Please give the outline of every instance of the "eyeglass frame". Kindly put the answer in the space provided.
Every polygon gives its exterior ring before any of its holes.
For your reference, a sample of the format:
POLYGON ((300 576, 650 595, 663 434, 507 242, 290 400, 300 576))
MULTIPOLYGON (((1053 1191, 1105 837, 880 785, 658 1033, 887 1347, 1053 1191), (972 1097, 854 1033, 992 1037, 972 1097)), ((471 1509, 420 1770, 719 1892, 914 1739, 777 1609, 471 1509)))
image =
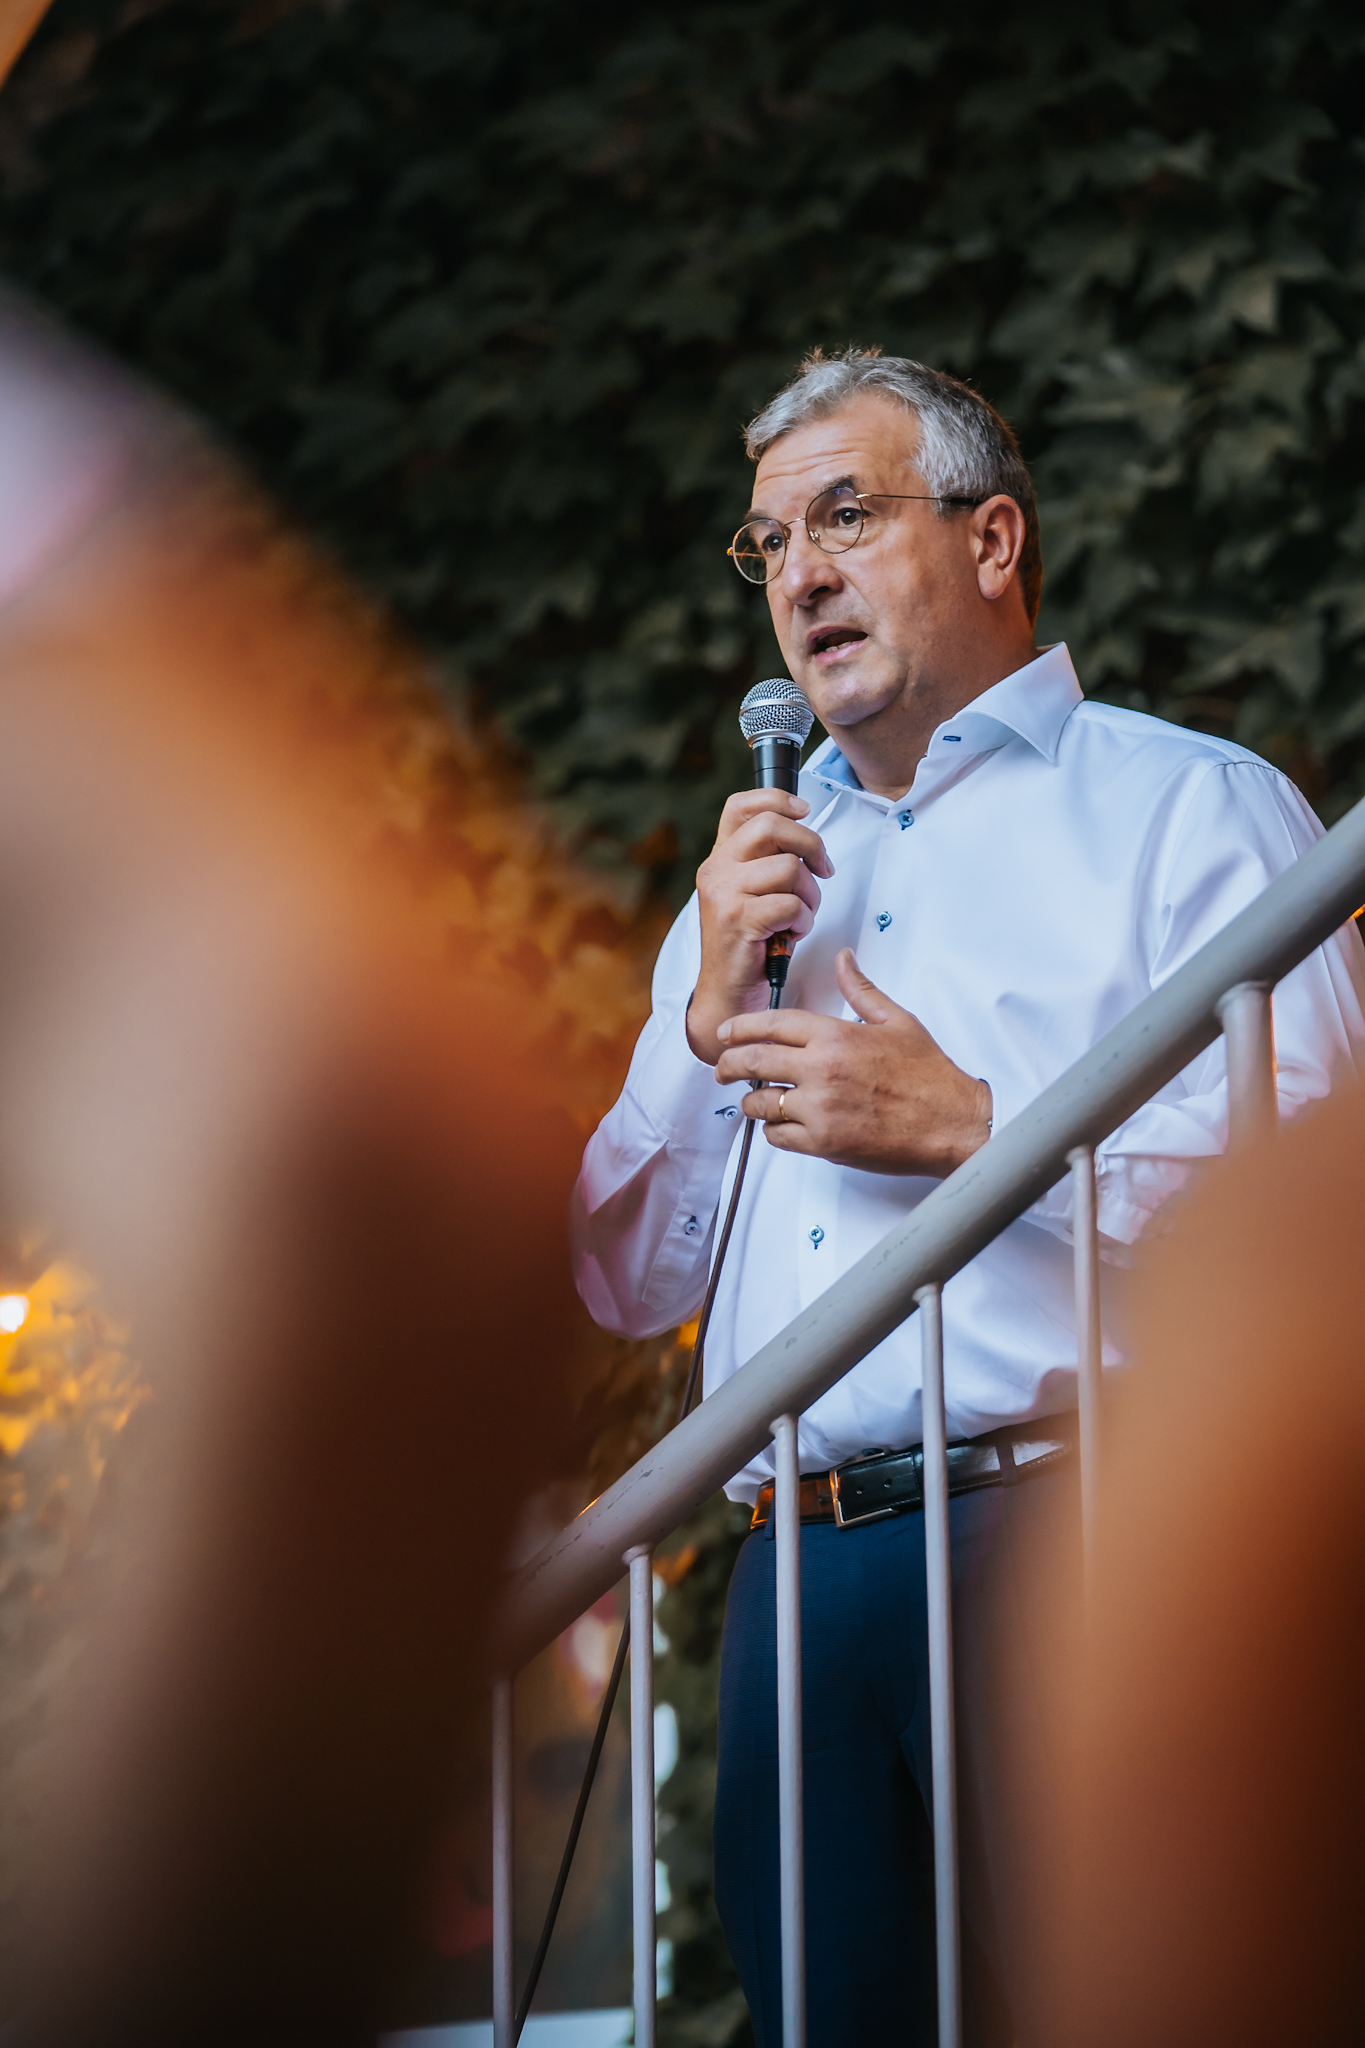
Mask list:
MULTIPOLYGON (((826 487, 812 497, 806 508, 806 515, 788 522, 773 519, 769 522, 781 532, 783 537, 783 553, 779 561, 777 573, 781 573, 793 528, 800 523, 813 544, 823 553, 834 555, 850 551, 860 540, 866 524, 865 500, 881 499, 897 502, 922 502, 945 503, 974 508, 988 501, 982 497, 971 497, 960 494, 898 494, 878 492, 859 493, 849 490, 849 496, 858 503, 862 515, 857 533, 845 547, 829 549, 811 530, 807 520, 811 509, 821 499, 835 492, 847 489, 847 485, 838 484, 826 487)), ((735 546, 741 535, 755 522, 751 518, 740 525, 726 551, 744 580, 753 587, 766 588, 775 578, 769 574, 761 584, 740 569, 735 546)))

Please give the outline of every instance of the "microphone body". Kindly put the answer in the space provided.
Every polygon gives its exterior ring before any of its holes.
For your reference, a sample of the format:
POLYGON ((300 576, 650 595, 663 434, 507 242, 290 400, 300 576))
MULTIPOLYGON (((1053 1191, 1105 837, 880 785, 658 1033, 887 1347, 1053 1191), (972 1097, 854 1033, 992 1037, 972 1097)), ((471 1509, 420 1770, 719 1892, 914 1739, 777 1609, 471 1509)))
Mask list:
POLYGON ((801 753, 801 743, 788 735, 761 738, 752 743, 754 786, 758 788, 776 788, 796 795, 801 753))
MULTIPOLYGON (((813 712, 803 692, 787 678, 773 678, 755 685, 742 700, 739 723, 752 752, 755 788, 779 788, 796 795, 801 752, 813 723, 813 712)), ((785 983, 789 961, 797 939, 790 930, 772 935, 766 944, 766 974, 775 1003, 785 983)))

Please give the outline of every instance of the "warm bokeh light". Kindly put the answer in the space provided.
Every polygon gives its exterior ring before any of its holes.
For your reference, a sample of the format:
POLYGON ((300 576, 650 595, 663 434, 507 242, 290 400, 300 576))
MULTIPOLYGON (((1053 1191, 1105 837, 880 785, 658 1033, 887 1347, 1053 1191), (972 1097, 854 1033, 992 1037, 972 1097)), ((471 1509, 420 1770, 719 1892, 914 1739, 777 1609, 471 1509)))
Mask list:
POLYGON ((31 1304, 28 1296, 17 1293, 0 1294, 0 1332, 13 1335, 22 1329, 29 1316, 31 1304))

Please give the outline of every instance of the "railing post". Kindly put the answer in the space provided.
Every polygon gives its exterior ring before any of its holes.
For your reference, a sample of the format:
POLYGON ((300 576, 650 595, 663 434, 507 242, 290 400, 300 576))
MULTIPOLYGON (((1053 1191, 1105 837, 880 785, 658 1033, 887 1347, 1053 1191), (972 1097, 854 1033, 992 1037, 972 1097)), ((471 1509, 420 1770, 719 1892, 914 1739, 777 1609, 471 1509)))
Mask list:
POLYGON ((797 1418, 787 1413, 774 1421, 778 1730, 780 1899, 783 2048, 805 2048, 806 2030, 805 1993, 803 1767, 800 1577, 800 1499, 797 1418))
POLYGON ((492 1692, 493 1954, 493 2016, 494 2048, 515 2048, 514 1917, 514 1833, 513 1682, 509 1676, 496 1678, 492 1692))
POLYGON ((1270 984, 1262 982, 1242 982, 1229 989, 1216 1004, 1216 1012, 1223 1031, 1227 1068, 1229 1111, 1229 1150, 1238 1149, 1263 1133, 1276 1129, 1278 1118, 1270 984))
POLYGON ((914 1293, 921 1323, 924 1519, 926 1554, 936 1920, 939 2048, 963 2048, 959 1926, 959 1888, 951 1598, 951 1566, 941 1287, 932 1283, 914 1293))
POLYGON ((634 1984, 634 2048, 656 2048, 656 1884, 653 1645, 654 1639, 652 1549, 638 1545, 625 1554, 630 1586, 630 1690, 634 1984))
POLYGON ((1102 1478, 1103 1436, 1102 1339, 1097 1189, 1094 1148, 1082 1145, 1068 1153, 1072 1189, 1075 1311, 1078 1357, 1081 1506, 1084 1568, 1087 1584, 1092 1583, 1097 1505, 1102 1478))
POLYGON ((1359 910, 1365 893, 1365 807, 1362 802, 1185 963, 923 1199, 903 1212, 887 1234, 763 1345, 655 1448, 517 1572, 499 1621, 500 1662, 520 1666, 619 1580, 623 1553, 635 1542, 658 1542, 770 1443, 774 1415, 805 1411, 904 1322, 917 1289, 950 1279, 1065 1174, 1068 1153, 1118 1128, 1218 1038, 1218 1003, 1243 983, 1273 983, 1285 976, 1359 910))

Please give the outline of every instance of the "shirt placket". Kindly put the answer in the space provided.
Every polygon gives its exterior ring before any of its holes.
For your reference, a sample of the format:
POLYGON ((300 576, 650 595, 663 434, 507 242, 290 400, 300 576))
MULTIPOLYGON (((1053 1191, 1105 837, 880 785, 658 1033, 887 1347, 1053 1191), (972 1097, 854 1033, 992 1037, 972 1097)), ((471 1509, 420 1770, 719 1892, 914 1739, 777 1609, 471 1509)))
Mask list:
POLYGON ((908 936, 905 906, 910 840, 915 816, 907 799, 888 808, 878 844, 856 948, 859 967, 881 989, 898 1002, 904 982, 903 949, 908 936))
MULTIPOLYGON (((819 1158, 802 1158, 795 1247, 801 1307, 806 1307, 829 1287, 841 1272, 840 1198, 845 1169, 819 1158)), ((894 926, 894 909, 877 907, 892 900, 893 891, 890 885, 897 863, 897 849, 913 821, 907 804, 893 805, 860 791, 845 800, 864 804, 884 814, 859 922, 850 933, 863 970, 879 979, 865 956, 870 952, 869 935, 885 936, 894 926)))

